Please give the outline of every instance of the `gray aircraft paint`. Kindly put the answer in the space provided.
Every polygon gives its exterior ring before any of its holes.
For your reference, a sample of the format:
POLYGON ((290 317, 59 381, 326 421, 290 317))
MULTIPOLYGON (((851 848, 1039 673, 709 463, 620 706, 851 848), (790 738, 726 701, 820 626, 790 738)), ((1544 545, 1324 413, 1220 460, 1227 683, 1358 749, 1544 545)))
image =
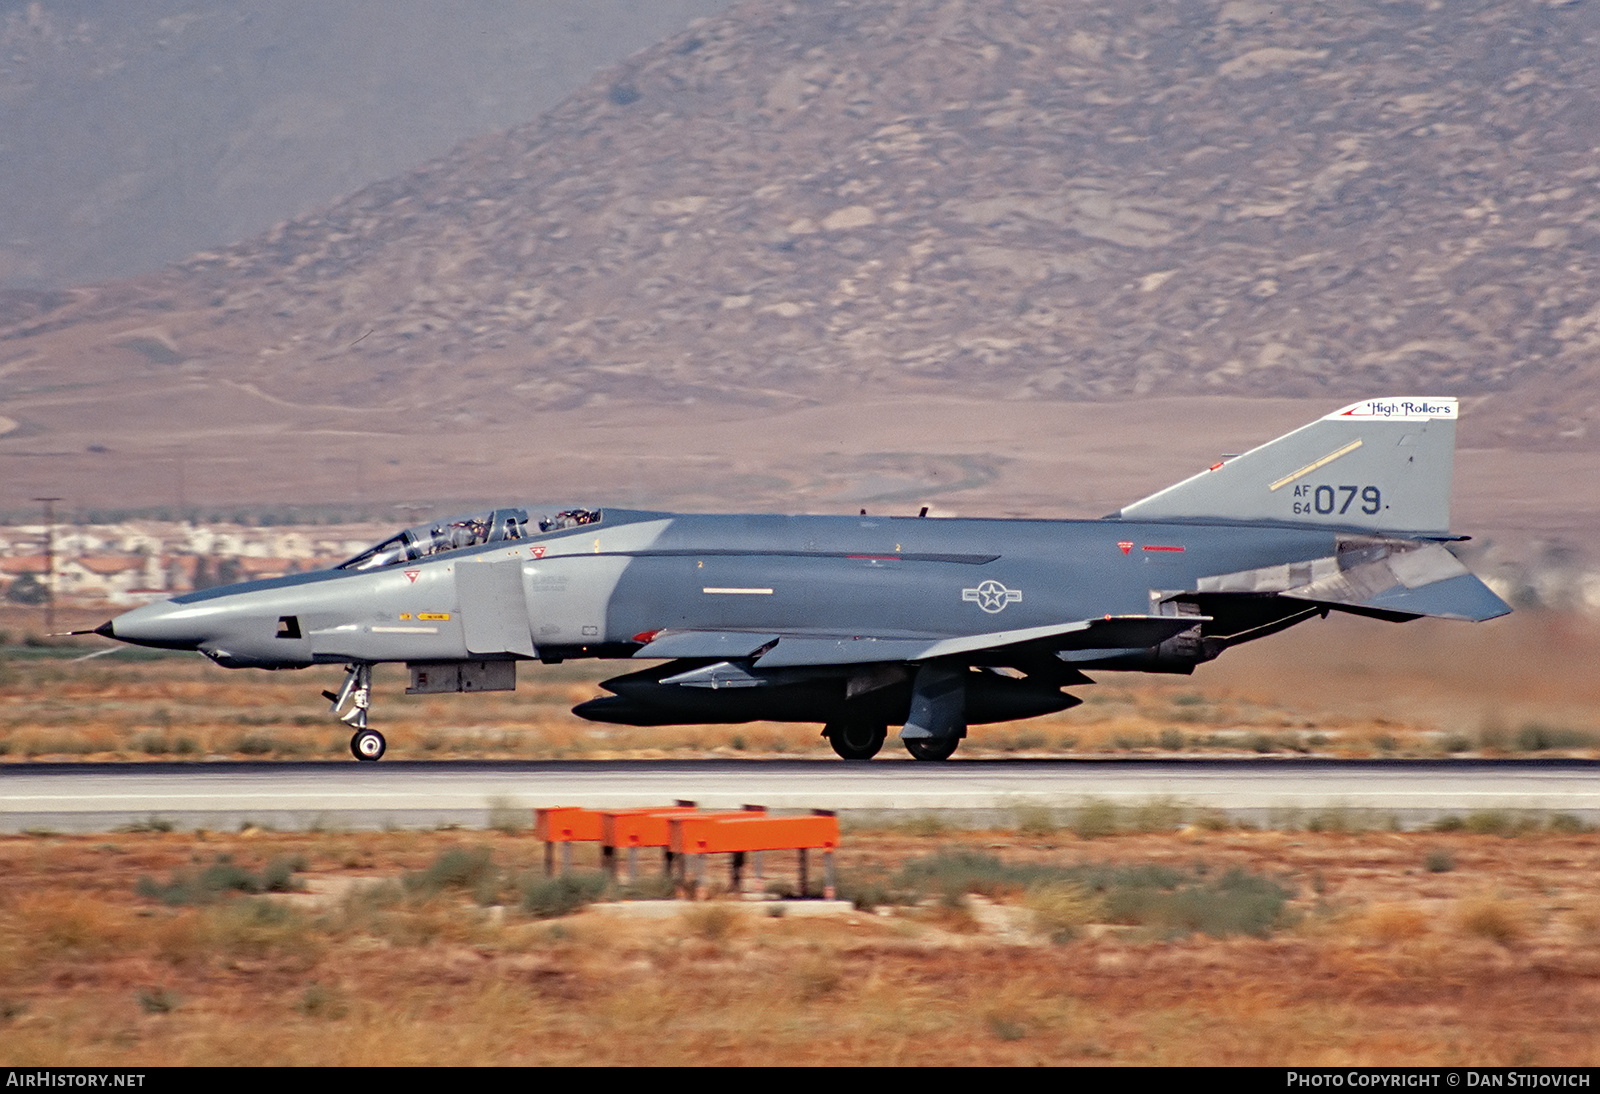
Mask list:
POLYGON ((365 730, 366 669, 375 662, 409 661, 417 690, 482 690, 515 685, 509 661, 595 656, 669 662, 604 682, 611 695, 574 708, 586 718, 639 724, 766 719, 905 723, 900 734, 910 743, 954 742, 970 723, 1031 716, 1077 703, 1061 688, 1088 683, 1086 667, 1185 673, 1229 648, 1334 609, 1399 621, 1424 615, 1480 621, 1510 610, 1446 549, 1456 402, 1448 399, 1384 399, 1353 405, 1094 522, 759 515, 679 515, 621 510, 571 510, 530 521, 525 510, 502 509, 405 531, 335 570, 190 594, 124 614, 98 630, 110 638, 203 652, 228 667, 347 663, 353 672, 335 707, 356 693, 365 730))
POLYGON ((512 653, 530 658, 536 656, 530 629, 530 609, 525 593, 525 563, 520 557, 465 560, 454 568, 458 606, 465 649, 472 654, 512 653))

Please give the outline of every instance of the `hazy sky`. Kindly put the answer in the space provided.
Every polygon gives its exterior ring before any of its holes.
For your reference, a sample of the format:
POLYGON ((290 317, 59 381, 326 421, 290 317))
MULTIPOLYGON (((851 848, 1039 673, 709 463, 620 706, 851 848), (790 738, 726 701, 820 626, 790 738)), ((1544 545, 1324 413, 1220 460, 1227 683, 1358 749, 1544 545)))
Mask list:
POLYGON ((47 288, 136 274, 201 250, 231 243, 445 152, 463 138, 527 122, 609 65, 729 6, 730 0, 277 0, 0 0, 0 220, 0 288, 47 288))

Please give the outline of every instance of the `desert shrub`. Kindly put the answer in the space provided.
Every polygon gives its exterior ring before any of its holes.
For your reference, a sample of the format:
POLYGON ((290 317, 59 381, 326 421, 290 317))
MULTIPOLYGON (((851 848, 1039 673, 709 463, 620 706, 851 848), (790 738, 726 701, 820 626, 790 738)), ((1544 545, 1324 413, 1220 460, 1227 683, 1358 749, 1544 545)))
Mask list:
POLYGON ((816 953, 799 962, 794 969, 792 975, 796 993, 802 1002, 812 1002, 834 994, 843 982, 843 971, 837 959, 831 955, 816 953))
POLYGON ((1271 735, 1263 732, 1259 732, 1252 735, 1246 745, 1253 751, 1263 754, 1278 751, 1280 747, 1279 742, 1271 735))
POLYGON ((532 816, 531 810, 527 807, 518 805, 510 799, 502 797, 490 798, 488 823, 490 828, 507 835, 515 835, 530 827, 532 816))
POLYGON ((313 982, 307 986, 300 999, 295 1005, 294 1010, 304 1017, 315 1019, 336 1019, 344 1017, 348 1012, 348 1006, 339 993, 317 982, 313 982))
POLYGON ((294 875, 305 868, 304 860, 297 856, 281 856, 273 859, 258 873, 235 864, 228 855, 221 855, 210 865, 202 869, 181 869, 173 872, 166 885, 142 875, 135 886, 139 896, 160 901, 171 906, 209 904, 231 892, 250 894, 293 891, 299 886, 294 875))
POLYGON ((1484 810, 1471 813, 1465 818, 1464 827, 1466 831, 1480 835, 1489 834, 1505 836, 1515 835, 1520 827, 1515 819, 1510 813, 1503 810, 1484 810))
POLYGON ((1485 894, 1465 899, 1458 904, 1455 917, 1457 925, 1467 934, 1508 945, 1525 937, 1531 929, 1528 910, 1520 904, 1495 895, 1485 894))
POLYGON ((203 931, 224 953, 257 958, 274 955, 308 958, 320 952, 320 945, 304 915, 283 903, 259 897, 225 903, 205 910, 201 914, 207 921, 203 931))
POLYGON ((1414 904, 1394 903, 1383 903, 1372 906, 1359 920, 1357 925, 1362 934, 1382 942, 1402 942, 1419 937, 1428 932, 1429 925, 1426 913, 1414 904))
POLYGON ((1270 879, 1235 868, 1216 878, 1202 862, 1185 871, 1161 864, 1085 864, 1070 866, 1008 863, 990 854, 962 850, 907 862, 890 886, 891 891, 955 902, 969 892, 995 898, 1065 885, 1079 886, 1107 922, 1145 927, 1162 934, 1204 933, 1219 937, 1240 934, 1264 936, 1284 922, 1291 892, 1270 879))
POLYGON ((170 820, 152 815, 143 820, 135 821, 119 826, 114 830, 124 833, 169 833, 175 829, 175 824, 170 820))
POLYGON ((1334 806, 1317 811, 1307 818, 1305 824, 1306 830, 1312 832, 1347 833, 1358 830, 1358 822, 1351 810, 1342 806, 1334 806))
POLYGON ((1164 933, 1204 933, 1218 938, 1239 934, 1265 937, 1282 921, 1290 892, 1269 879, 1234 868, 1217 880, 1184 882, 1173 885, 1143 884, 1131 879, 1109 886, 1103 895, 1109 921, 1153 928, 1164 933))
POLYGON ((934 812, 920 812, 898 823, 897 828, 905 835, 926 838, 935 838, 945 835, 948 830, 948 826, 944 819, 934 812))
POLYGON ((457 847, 442 851, 424 870, 406 873, 403 883, 407 890, 425 896, 431 896, 448 889, 476 892, 499 877, 499 870, 492 860, 492 849, 482 845, 470 849, 457 847))
POLYGON ((1182 821, 1182 809, 1178 804, 1170 799, 1159 798, 1149 800, 1131 808, 1130 825, 1136 832, 1153 832, 1172 831, 1178 828, 1182 821))
POLYGON ((1517 733, 1514 739, 1514 747, 1520 751, 1541 751, 1551 749, 1569 749, 1594 747, 1595 735, 1585 731, 1533 722, 1524 725, 1517 733))
MULTIPOLYGON (((860 910, 869 910, 882 906, 910 905, 916 903, 924 895, 918 889, 900 883, 885 872, 862 869, 839 869, 836 873, 836 898, 847 901, 860 910)), ((820 879, 812 878, 809 883, 809 892, 801 894, 793 883, 782 881, 774 882, 774 891, 787 897, 822 895, 820 879)))
POLYGON ((999 1040, 1007 1042, 1022 1040, 1027 1036, 1028 1031, 1026 1023, 1013 1013, 1006 1011, 992 1011, 985 1017, 985 1023, 990 1032, 999 1040))
POLYGON ((1074 833, 1082 839, 1092 839, 1116 834, 1119 828, 1119 812, 1114 803, 1101 799, 1090 799, 1079 808, 1071 826, 1074 833))
POLYGON ((130 742, 130 748, 148 755, 157 756, 169 754, 173 749, 165 733, 151 732, 137 734, 130 742))
MULTIPOLYGON (((615 895, 622 900, 666 900, 676 898, 676 881, 666 872, 643 872, 635 880, 620 885, 615 895)), ((794 887, 786 881, 768 882, 767 891, 775 895, 792 896, 794 887), (780 886, 789 891, 785 893, 778 891, 780 886)))
POLYGON ((522 911, 537 918, 553 918, 570 914, 599 899, 607 887, 608 879, 604 873, 597 871, 576 871, 548 877, 536 875, 524 880, 522 887, 522 911))
POLYGON ((1036 926, 1054 941, 1065 942, 1075 938, 1085 925, 1095 921, 1102 913, 1101 900, 1087 887, 1079 883, 1058 881, 1040 884, 1028 889, 1025 904, 1034 914, 1036 926))
POLYGON ((1048 867, 1009 865, 992 854, 964 849, 911 860, 904 864, 896 878, 894 887, 922 896, 930 895, 949 897, 975 892, 992 898, 1023 891, 1030 885, 1050 879, 1055 872, 1048 867))
POLYGON ((1448 872, 1455 869, 1456 863, 1453 855, 1447 849, 1437 848, 1429 851, 1425 857, 1424 862, 1425 869, 1431 873, 1439 873, 1448 872))
POLYGON ((1019 835, 1034 837, 1045 837, 1057 834, 1059 827, 1054 812, 1049 806, 1033 803, 1023 803, 1016 806, 1014 810, 1017 831, 1019 835))
POLYGON ((147 1014, 169 1014, 176 1010, 180 1002, 179 997, 164 988, 158 986, 141 989, 137 994, 137 1000, 142 1011, 147 1014))
POLYGON ((1559 813, 1550 817, 1548 823, 1549 831, 1560 834, 1580 834, 1590 832, 1593 828, 1576 815, 1569 813, 1559 813))
POLYGON ((712 901, 689 908, 683 914, 684 923, 693 934, 709 942, 722 942, 731 936, 739 926, 737 913, 721 901, 712 901))

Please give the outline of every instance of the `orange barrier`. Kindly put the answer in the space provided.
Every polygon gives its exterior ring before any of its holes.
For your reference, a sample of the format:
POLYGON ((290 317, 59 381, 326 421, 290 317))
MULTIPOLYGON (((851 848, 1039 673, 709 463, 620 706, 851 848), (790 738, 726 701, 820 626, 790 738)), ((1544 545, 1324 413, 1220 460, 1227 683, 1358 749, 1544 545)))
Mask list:
POLYGON ((676 805, 669 807, 610 810, 602 812, 601 846, 603 867, 614 876, 616 872, 616 852, 625 847, 628 852, 628 877, 630 882, 636 880, 638 849, 642 847, 660 847, 666 851, 664 869, 671 870, 672 857, 668 844, 668 820, 671 816, 695 813, 697 808, 694 802, 680 800, 676 805))
POLYGON ((548 843, 564 842, 591 842, 600 840, 602 829, 602 814, 597 811, 576 807, 552 807, 535 809, 535 832, 538 838, 548 843))
POLYGON ((600 842, 603 868, 615 875, 617 849, 629 850, 629 881, 636 879, 639 847, 662 847, 669 873, 676 863, 680 883, 684 881, 686 856, 695 857, 694 894, 703 892, 705 855, 729 853, 733 890, 742 891, 745 856, 753 854, 756 880, 761 880, 763 851, 797 850, 801 894, 808 892, 808 851, 820 849, 824 852, 825 875, 824 896, 833 900, 835 890, 832 854, 839 844, 838 817, 829 811, 813 810, 810 816, 769 817, 764 806, 747 805, 737 812, 699 812, 693 802, 679 800, 674 806, 595 811, 579 807, 548 807, 535 810, 535 833, 545 844, 545 873, 554 873, 554 847, 561 844, 563 873, 571 868, 571 843, 600 842))
POLYGON ((830 814, 784 817, 757 815, 717 815, 691 814, 668 817, 671 836, 670 849, 679 854, 709 854, 801 849, 836 849, 839 841, 838 817, 830 814))
POLYGON ((637 848, 642 847, 659 847, 666 851, 666 866, 670 869, 674 856, 669 847, 667 819, 674 815, 693 814, 706 817, 740 817, 765 813, 764 806, 746 805, 739 812, 716 813, 698 813, 696 803, 679 799, 673 806, 612 810, 595 810, 579 807, 548 807, 535 809, 535 835, 545 842, 545 871, 547 875, 554 873, 554 848, 558 843, 562 849, 562 873, 571 869, 571 844, 577 842, 600 842, 603 868, 614 875, 616 849, 627 846, 630 853, 630 881, 637 876, 637 848))
MULTIPOLYGON (((695 856, 695 894, 699 895, 704 885, 704 855, 726 853, 731 855, 731 880, 734 891, 742 891, 745 854, 754 854, 756 878, 762 878, 762 851, 797 850, 801 895, 808 890, 808 850, 823 849, 825 870, 824 898, 832 900, 835 895, 833 852, 839 844, 838 816, 828 811, 814 810, 811 816, 777 817, 758 815, 681 815, 668 818, 671 852, 679 856, 695 856)), ((680 857, 680 869, 686 860, 680 857)))
POLYGON ((570 845, 574 842, 595 842, 602 837, 602 817, 600 812, 579 807, 548 807, 535 809, 535 835, 545 842, 545 872, 547 876, 554 872, 554 846, 559 843, 562 848, 562 873, 568 872, 571 865, 570 845))

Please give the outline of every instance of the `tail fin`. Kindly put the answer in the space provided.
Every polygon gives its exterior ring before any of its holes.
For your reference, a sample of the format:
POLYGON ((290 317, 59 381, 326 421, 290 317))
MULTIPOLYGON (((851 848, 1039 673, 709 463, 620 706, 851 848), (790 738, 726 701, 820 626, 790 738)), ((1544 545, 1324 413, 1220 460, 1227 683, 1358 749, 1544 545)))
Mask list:
POLYGON ((1284 522, 1425 535, 1447 535, 1458 403, 1455 398, 1386 398, 1360 401, 1123 508, 1117 516, 1128 520, 1208 519, 1284 522))

